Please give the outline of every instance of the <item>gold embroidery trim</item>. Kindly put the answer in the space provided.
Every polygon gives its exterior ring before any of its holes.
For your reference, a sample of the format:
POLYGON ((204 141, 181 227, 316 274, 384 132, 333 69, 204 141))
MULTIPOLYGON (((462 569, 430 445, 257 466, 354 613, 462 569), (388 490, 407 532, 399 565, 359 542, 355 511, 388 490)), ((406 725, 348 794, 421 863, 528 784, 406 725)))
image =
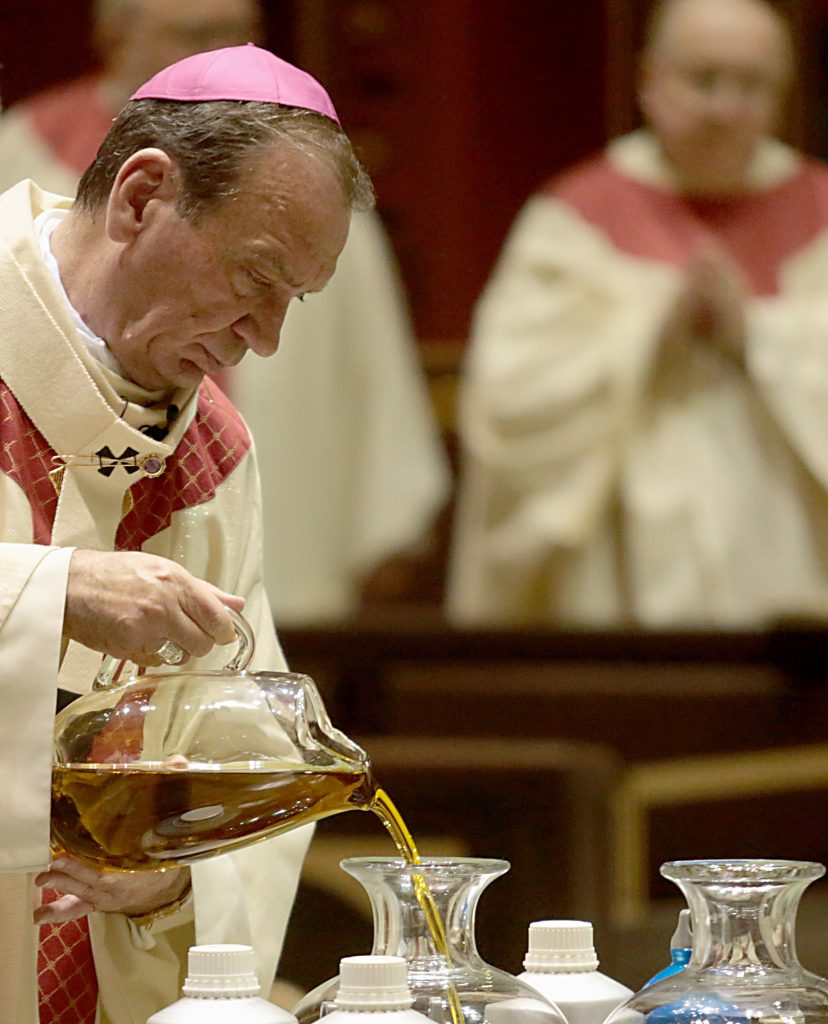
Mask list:
POLYGON ((65 472, 65 465, 60 465, 48 472, 48 476, 57 496, 59 497, 65 472))

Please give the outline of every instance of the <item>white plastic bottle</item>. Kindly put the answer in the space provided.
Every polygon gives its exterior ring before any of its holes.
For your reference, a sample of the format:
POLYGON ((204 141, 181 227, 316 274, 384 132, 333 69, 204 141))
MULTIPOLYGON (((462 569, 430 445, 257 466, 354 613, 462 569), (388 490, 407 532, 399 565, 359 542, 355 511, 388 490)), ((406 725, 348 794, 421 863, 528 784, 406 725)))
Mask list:
POLYGON ((559 1024, 562 1015, 557 1007, 550 1005, 548 999, 544 1001, 522 997, 518 997, 487 1004, 485 1009, 484 1018, 484 1024, 559 1024))
POLYGON ((335 1008, 321 1018, 326 1024, 434 1024, 428 1017, 412 1008, 413 998, 408 985, 405 959, 397 956, 363 955, 342 958, 340 962, 339 987, 334 1000, 335 1008), (370 1014, 370 1021, 365 1017, 370 1014))
POLYGON ((150 1017, 146 1024, 296 1024, 296 1018, 285 1010, 260 997, 260 985, 255 972, 254 950, 249 946, 239 945, 204 945, 190 948, 188 956, 188 973, 183 989, 184 997, 150 1017))
POLYGON ((526 971, 518 977, 533 986, 539 993, 558 1006, 569 1024, 602 1024, 609 1013, 633 994, 627 987, 597 971, 598 962, 593 943, 593 928, 591 922, 562 920, 533 922, 529 928, 528 952, 524 962, 526 971))

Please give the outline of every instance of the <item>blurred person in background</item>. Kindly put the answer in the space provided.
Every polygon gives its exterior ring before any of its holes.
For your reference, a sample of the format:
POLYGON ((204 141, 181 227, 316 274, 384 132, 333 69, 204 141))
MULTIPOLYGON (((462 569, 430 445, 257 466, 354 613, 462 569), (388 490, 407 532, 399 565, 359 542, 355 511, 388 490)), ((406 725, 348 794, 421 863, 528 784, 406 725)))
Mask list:
MULTIPOLYGON (((392 248, 377 212, 356 216, 335 276, 323 294, 311 296, 286 317, 278 361, 251 360, 219 380, 247 420, 258 446, 265 513, 265 582, 278 624, 305 624, 349 616, 367 596, 372 604, 405 599, 415 587, 421 564, 427 563, 432 524, 449 496, 451 481, 447 459, 436 423, 392 248)), ((0 116, 0 192, 25 177, 58 194, 73 195, 79 175, 91 162, 115 115, 133 91, 159 69, 193 53, 262 39, 262 11, 258 0, 97 0, 94 9, 94 38, 102 69, 22 101, 0 116)))
POLYGON ((73 195, 80 176, 93 159, 115 116, 138 87, 161 69, 189 55, 222 47, 261 41, 262 30, 259 4, 254 0, 95 0, 93 11, 93 45, 102 65, 98 70, 40 92, 10 107, 0 118, 0 192, 22 179, 32 178, 43 188, 61 195, 73 195))
POLYGON ((647 127, 612 142, 604 153, 548 183, 521 211, 477 309, 465 372, 460 415, 464 468, 449 579, 449 615, 458 622, 667 627, 757 627, 776 616, 823 603, 828 573, 828 168, 797 154, 772 136, 794 68, 789 30, 776 10, 763 0, 665 0, 653 12, 642 63, 638 97, 647 127))

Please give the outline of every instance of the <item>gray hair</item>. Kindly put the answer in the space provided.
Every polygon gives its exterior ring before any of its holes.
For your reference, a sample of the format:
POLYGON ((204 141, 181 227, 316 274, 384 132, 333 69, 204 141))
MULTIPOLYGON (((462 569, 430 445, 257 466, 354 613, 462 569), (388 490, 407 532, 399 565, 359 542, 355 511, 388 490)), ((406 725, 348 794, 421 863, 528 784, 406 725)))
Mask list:
POLYGON ((319 113, 265 102, 216 101, 197 103, 150 99, 130 101, 116 118, 97 155, 80 180, 76 201, 80 211, 93 216, 107 201, 121 166, 134 153, 145 148, 160 148, 173 159, 179 171, 181 187, 178 210, 187 220, 198 221, 221 201, 237 193, 242 166, 265 147, 275 144, 289 146, 329 163, 336 174, 346 201, 354 212, 364 212, 374 207, 374 190, 345 133, 334 121, 319 113))

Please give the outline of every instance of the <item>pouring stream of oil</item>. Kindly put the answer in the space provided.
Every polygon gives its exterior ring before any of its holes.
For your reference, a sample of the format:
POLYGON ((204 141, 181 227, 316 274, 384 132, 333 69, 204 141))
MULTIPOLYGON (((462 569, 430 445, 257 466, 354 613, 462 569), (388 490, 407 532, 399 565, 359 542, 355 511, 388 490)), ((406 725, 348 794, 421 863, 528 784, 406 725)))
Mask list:
MULTIPOLYGON (((376 788, 370 807, 379 818, 390 834, 399 852, 408 864, 415 865, 422 863, 414 841, 401 815, 387 793, 381 788, 376 788)), ((449 969, 452 964, 444 923, 425 879, 422 874, 414 874, 412 878, 417 900, 424 913, 429 931, 437 951, 445 957, 446 965, 449 969)), ((463 1017, 458 994, 454 985, 449 980, 447 992, 448 1002, 453 1024, 463 1024, 463 1017)))

